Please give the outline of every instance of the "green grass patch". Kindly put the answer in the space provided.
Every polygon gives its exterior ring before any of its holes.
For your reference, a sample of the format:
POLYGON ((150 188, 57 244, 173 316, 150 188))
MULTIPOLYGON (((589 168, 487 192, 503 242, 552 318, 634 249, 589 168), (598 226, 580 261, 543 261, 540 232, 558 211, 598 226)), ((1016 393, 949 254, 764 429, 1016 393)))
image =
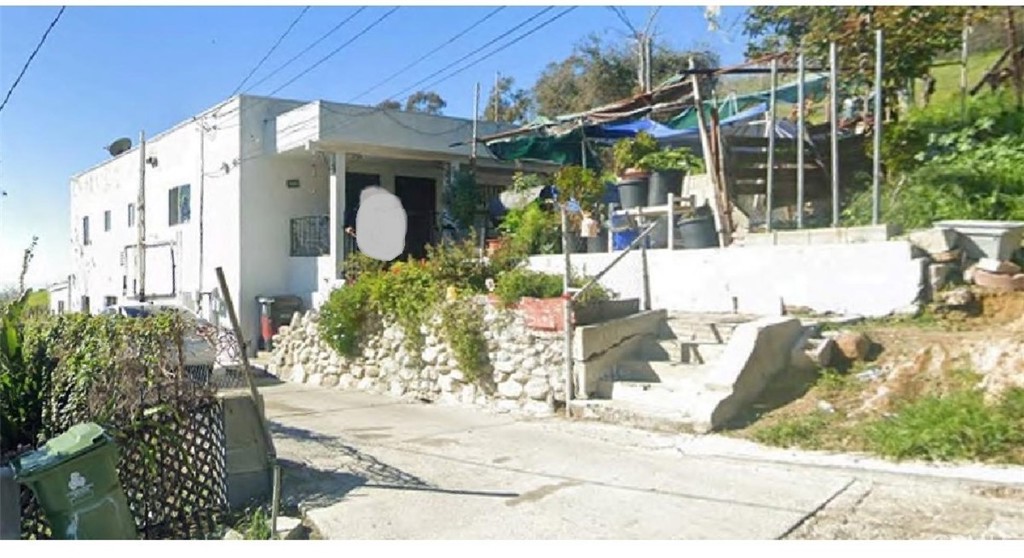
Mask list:
POLYGON ((780 447, 797 447, 805 449, 820 449, 824 447, 824 436, 834 424, 833 416, 820 411, 815 411, 814 413, 800 416, 788 417, 772 424, 754 428, 751 433, 752 438, 756 441, 763 444, 780 447))
POLYGON ((929 396, 904 404, 893 418, 876 419, 862 426, 868 450, 893 459, 923 459, 935 461, 950 461, 967 460, 1021 463, 1021 450, 1024 446, 1024 390, 1015 389, 1008 392, 999 404, 986 405, 980 392, 964 390, 943 397, 929 396))

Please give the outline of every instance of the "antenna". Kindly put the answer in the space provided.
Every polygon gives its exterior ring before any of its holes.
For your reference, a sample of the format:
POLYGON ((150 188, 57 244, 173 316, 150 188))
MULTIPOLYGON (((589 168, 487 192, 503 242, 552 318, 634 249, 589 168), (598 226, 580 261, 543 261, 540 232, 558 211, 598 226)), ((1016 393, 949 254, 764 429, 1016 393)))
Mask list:
POLYGON ((106 148, 111 155, 115 157, 131 149, 132 143, 129 138, 120 138, 112 143, 106 148))

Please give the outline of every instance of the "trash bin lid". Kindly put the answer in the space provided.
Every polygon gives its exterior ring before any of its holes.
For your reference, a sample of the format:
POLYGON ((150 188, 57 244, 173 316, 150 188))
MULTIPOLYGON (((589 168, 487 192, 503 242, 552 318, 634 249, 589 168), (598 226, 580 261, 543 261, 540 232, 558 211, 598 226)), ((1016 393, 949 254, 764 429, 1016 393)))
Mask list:
POLYGON ((75 425, 62 434, 50 440, 39 449, 16 459, 13 463, 18 476, 23 477, 31 476, 44 471, 67 461, 76 456, 86 452, 96 446, 106 442, 108 438, 104 429, 97 424, 89 422, 75 425))

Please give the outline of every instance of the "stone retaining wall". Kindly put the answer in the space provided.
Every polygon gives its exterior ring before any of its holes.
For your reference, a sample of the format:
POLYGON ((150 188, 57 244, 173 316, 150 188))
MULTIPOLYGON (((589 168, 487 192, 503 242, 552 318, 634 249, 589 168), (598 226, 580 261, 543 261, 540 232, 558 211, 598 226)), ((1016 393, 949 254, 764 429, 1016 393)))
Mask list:
POLYGON ((268 371, 284 380, 338 389, 367 391, 420 400, 488 406, 501 410, 520 410, 533 414, 551 414, 556 400, 564 403, 564 337, 559 334, 527 329, 520 311, 498 309, 489 303, 477 301, 485 307, 485 336, 488 342, 488 363, 482 380, 475 385, 467 381, 465 374, 459 369, 453 353, 439 332, 439 319, 435 318, 420 328, 426 340, 418 363, 403 347, 404 332, 396 323, 369 324, 379 332, 362 342, 360 356, 353 358, 341 356, 320 339, 317 327, 318 314, 314 311, 294 315, 290 326, 282 326, 274 339, 274 349, 268 371))

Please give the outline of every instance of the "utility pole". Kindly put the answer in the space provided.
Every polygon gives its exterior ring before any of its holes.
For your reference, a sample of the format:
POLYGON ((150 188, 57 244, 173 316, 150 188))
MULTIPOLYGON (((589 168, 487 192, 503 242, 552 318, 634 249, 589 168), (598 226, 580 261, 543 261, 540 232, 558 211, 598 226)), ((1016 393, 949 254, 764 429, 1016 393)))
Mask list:
POLYGON ((199 222, 199 241, 198 290, 199 294, 196 301, 198 310, 201 316, 205 309, 203 304, 204 248, 204 205, 205 183, 205 117, 198 119, 199 129, 199 222))
POLYGON ((146 265, 145 250, 145 167, 146 163, 145 136, 145 131, 140 131, 140 143, 139 150, 140 154, 139 171, 139 183, 136 214, 137 222, 137 248, 136 252, 137 262, 136 266, 138 275, 138 298, 140 302, 145 302, 145 269, 146 265))
POLYGON ((479 106, 480 84, 478 81, 475 86, 474 97, 474 106, 472 128, 473 141, 471 147, 471 164, 475 166, 477 154, 478 123, 479 117, 479 106))
POLYGON ((500 97, 499 93, 500 71, 496 71, 495 74, 494 88, 492 92, 493 98, 493 104, 492 121, 499 121, 499 115, 500 97))

